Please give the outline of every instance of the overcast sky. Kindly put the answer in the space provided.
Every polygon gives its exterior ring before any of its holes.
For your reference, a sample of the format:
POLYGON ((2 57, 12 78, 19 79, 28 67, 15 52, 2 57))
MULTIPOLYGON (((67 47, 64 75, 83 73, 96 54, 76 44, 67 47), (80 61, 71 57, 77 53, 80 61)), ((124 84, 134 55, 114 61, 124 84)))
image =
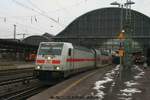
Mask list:
MULTIPOLYGON (((41 35, 46 32, 50 33, 54 35, 58 34, 60 32, 70 23, 77 17, 80 16, 85 13, 93 10, 96 9, 107 7, 113 7, 109 4, 114 1, 117 1, 123 4, 126 0, 0 0, 0 38, 13 38, 13 29, 14 23, 17 27, 17 34, 21 34, 26 33, 26 37, 32 35, 41 35)), ((135 4, 131 8, 145 14, 150 17, 150 8, 149 3, 150 5, 150 0, 131 0, 135 2, 135 4)), ((23 36, 21 35, 17 35, 17 38, 21 38, 23 36)))

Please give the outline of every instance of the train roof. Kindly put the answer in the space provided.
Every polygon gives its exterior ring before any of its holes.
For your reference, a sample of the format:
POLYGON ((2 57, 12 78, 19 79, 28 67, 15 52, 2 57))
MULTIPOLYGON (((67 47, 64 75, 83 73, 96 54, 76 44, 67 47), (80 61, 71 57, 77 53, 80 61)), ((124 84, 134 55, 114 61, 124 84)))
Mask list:
POLYGON ((65 42, 42 42, 39 44, 48 43, 62 43, 67 44, 71 44, 73 43, 65 42))

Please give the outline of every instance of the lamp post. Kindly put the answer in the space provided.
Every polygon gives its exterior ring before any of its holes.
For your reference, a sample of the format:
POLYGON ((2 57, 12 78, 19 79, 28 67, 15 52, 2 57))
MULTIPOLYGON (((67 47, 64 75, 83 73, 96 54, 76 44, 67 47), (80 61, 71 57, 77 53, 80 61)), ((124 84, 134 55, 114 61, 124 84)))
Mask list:
POLYGON ((126 27, 126 35, 127 39, 125 41, 125 47, 126 55, 124 61, 125 59, 126 65, 124 65, 130 68, 131 66, 131 53, 133 49, 132 44, 133 43, 132 36, 131 21, 132 23, 131 19, 132 21, 131 17, 132 19, 131 12, 131 5, 136 4, 130 0, 127 0, 126 4, 125 2, 126 10, 126 17, 125 15, 126 19, 125 17, 126 22, 125 20, 126 24, 125 22, 126 26, 125 29, 126 27))
MULTIPOLYGON (((131 41, 130 42, 131 38, 130 36, 129 38, 130 33, 129 35, 129 30, 126 29, 122 29, 125 28, 123 24, 123 12, 124 10, 123 10, 125 6, 125 11, 126 11, 125 16, 125 20, 126 18, 125 22, 128 24, 132 24, 128 22, 131 22, 131 5, 134 4, 136 4, 130 0, 128 0, 124 3, 119 3, 116 1, 109 4, 112 5, 117 5, 120 9, 121 7, 120 18, 120 32, 119 36, 121 36, 123 34, 124 36, 124 32, 123 31, 125 30, 126 36, 126 38, 125 41, 123 40, 125 39, 120 39, 119 37, 120 41, 120 45, 121 43, 122 41, 124 45, 124 43, 124 42, 128 43, 126 44, 132 44, 130 43, 131 41), (126 40, 130 40, 128 41, 126 41, 126 40)), ((125 55, 125 61, 127 64, 127 58, 129 63, 130 60, 129 59, 129 50, 130 52, 129 47, 130 49, 129 45, 127 47, 123 47, 125 46, 123 45, 118 48, 120 49, 119 50, 123 48, 124 48, 126 49, 124 50, 126 54, 125 55)), ((122 65, 123 61, 122 63, 123 59, 123 56, 120 55, 120 65, 122 65)))
POLYGON ((123 29, 123 10, 125 6, 126 12, 126 16, 125 14, 126 18, 126 22, 129 18, 130 20, 128 21, 131 21, 131 5, 135 4, 136 3, 130 0, 128 0, 124 3, 119 3, 116 1, 115 1, 109 4, 112 5, 117 5, 120 9, 121 7, 120 21, 120 31, 124 30, 123 29))
POLYGON ((119 47, 119 51, 120 61, 120 65, 122 65, 123 61, 123 57, 122 59, 123 54, 121 53, 124 53, 123 49, 123 45, 120 44, 124 44, 123 43, 122 39, 121 39, 124 33, 123 26, 123 10, 124 4, 119 3, 116 1, 113 2, 109 4, 112 5, 117 5, 120 9, 121 7, 120 18, 120 33, 118 37, 120 40, 120 41, 119 45, 120 43, 119 47))
POLYGON ((14 41, 16 38, 16 25, 14 23, 14 41))
POLYGON ((131 18, 131 5, 135 4, 136 3, 130 0, 126 0, 128 1, 124 4, 126 8, 126 20, 128 20, 128 15, 127 17, 128 13, 129 11, 129 18, 131 18))

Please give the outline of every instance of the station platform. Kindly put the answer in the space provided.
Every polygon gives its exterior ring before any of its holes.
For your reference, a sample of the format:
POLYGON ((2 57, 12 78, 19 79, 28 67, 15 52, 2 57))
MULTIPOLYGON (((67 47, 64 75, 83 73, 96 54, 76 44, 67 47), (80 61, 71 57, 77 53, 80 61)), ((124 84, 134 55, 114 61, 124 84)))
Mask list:
POLYGON ((5 61, 0 61, 0 70, 4 70, 15 69, 28 68, 30 68, 35 67, 35 63, 33 62, 17 61, 7 61, 9 62, 5 61))
POLYGON ((28 100, 149 100, 150 96, 149 94, 150 92, 150 68, 145 69, 141 66, 137 66, 135 65, 133 66, 129 69, 122 69, 122 66, 118 65, 117 66, 113 66, 105 68, 99 68, 99 69, 86 72, 72 77, 68 79, 53 86, 42 92, 27 99, 28 100))

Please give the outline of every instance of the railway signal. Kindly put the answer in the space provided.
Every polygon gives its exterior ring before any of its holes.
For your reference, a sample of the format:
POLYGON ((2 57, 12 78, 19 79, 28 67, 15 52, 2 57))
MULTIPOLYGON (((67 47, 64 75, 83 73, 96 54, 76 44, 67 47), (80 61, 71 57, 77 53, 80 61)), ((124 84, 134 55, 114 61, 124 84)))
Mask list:
POLYGON ((124 49, 119 49, 119 56, 122 57, 126 54, 125 53, 124 49))

